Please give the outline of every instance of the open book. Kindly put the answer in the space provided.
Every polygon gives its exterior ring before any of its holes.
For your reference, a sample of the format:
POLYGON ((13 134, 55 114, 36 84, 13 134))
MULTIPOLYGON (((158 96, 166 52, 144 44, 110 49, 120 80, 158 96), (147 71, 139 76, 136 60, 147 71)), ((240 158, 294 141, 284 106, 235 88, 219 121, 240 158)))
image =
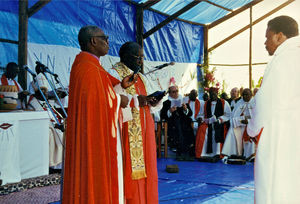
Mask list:
POLYGON ((181 107, 182 105, 182 99, 173 99, 175 100, 171 100, 171 107, 181 107))

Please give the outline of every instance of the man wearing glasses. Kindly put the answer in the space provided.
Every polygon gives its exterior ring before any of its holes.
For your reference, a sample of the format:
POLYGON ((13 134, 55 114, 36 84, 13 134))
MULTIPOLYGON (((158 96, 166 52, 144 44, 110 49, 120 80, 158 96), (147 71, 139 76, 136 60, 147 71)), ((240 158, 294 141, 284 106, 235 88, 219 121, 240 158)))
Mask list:
POLYGON ((143 65, 143 51, 139 44, 132 42, 127 42, 122 45, 119 51, 120 58, 120 62, 114 65, 110 72, 114 76, 121 81, 126 76, 135 73, 135 77, 131 80, 135 81, 134 85, 127 88, 125 92, 133 96, 137 96, 137 105, 130 104, 130 112, 131 118, 128 122, 124 123, 122 135, 123 139, 124 167, 124 182, 126 203, 149 203, 153 204, 158 203, 158 179, 157 174, 156 151, 155 131, 154 122, 149 109, 159 108, 156 101, 151 98, 147 97, 146 83, 144 77, 138 72, 143 65))
POLYGON ((194 157, 193 145, 195 140, 191 123, 192 122, 191 117, 193 113, 188 103, 186 104, 183 99, 181 95, 180 96, 178 92, 178 88, 175 84, 169 87, 169 95, 168 99, 163 103, 163 107, 161 111, 161 119, 168 122, 168 140, 170 143, 170 147, 176 149, 176 158, 178 161, 189 160, 194 160, 193 155, 194 157))
MULTIPOLYGON (((119 106, 124 107, 128 104, 128 97, 114 93, 113 86, 120 82, 108 74, 99 63, 99 58, 107 54, 109 49, 108 38, 100 28, 96 26, 86 26, 81 28, 78 35, 78 39, 81 51, 76 57, 72 67, 70 77, 68 115, 66 132, 65 157, 65 165, 63 189, 63 203, 102 203, 118 203, 122 198, 119 197, 118 178, 117 144, 117 127, 119 106)), ((126 88, 133 84, 129 81, 130 75, 121 82, 122 87, 126 88)))

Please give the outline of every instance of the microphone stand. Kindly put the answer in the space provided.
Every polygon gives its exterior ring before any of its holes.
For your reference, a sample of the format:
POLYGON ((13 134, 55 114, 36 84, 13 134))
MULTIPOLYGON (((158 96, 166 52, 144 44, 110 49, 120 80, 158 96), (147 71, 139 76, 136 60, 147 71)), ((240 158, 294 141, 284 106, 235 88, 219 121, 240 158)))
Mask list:
MULTIPOLYGON (((67 117, 67 114, 65 110, 63 105, 62 105, 61 101, 56 92, 55 89, 54 85, 51 83, 49 79, 45 73, 46 72, 42 72, 44 76, 45 76, 47 80, 49 85, 50 85, 51 88, 54 93, 55 97, 57 100, 59 104, 62 109, 62 110, 66 117, 67 117)), ((57 124, 59 125, 58 128, 59 129, 63 131, 64 131, 64 128, 62 124, 61 123, 57 124)), ((56 80, 58 81, 57 78, 56 80)))
POLYGON ((66 93, 67 95, 66 96, 70 95, 69 94, 69 93, 65 87, 63 85, 60 80, 58 76, 57 77, 56 79, 55 77, 56 82, 60 85, 61 88, 62 86, 62 91, 66 93), (57 78, 58 78, 58 79, 57 80, 57 78))
POLYGON ((45 102, 46 102, 47 106, 49 109, 55 120, 58 125, 58 126, 62 126, 63 127, 61 123, 59 121, 57 117, 52 109, 52 108, 47 99, 45 95, 41 89, 38 83, 36 83, 36 80, 34 76, 33 79, 33 80, 35 84, 36 84, 41 95, 45 102))

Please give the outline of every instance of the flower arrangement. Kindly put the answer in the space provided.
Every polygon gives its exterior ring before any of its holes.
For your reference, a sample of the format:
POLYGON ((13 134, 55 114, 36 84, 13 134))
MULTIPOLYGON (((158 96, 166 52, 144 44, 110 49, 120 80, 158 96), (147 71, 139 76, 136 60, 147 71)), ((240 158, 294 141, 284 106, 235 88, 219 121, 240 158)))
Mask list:
POLYGON ((220 88, 220 83, 216 80, 214 76, 216 69, 216 67, 215 67, 210 70, 208 65, 205 65, 201 68, 203 68, 203 79, 201 83, 201 85, 204 90, 204 91, 208 91, 210 87, 213 87, 220 88))

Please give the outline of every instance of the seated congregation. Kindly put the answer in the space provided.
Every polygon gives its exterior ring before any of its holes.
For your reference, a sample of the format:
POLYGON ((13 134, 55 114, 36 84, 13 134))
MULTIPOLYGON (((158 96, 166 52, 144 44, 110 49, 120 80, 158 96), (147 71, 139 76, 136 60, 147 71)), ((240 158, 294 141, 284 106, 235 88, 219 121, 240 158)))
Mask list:
MULTIPOLYGON (((157 136, 161 142, 161 135, 163 135, 166 147, 165 151, 174 152, 177 161, 193 161, 195 160, 207 162, 216 162, 222 159, 225 164, 244 164, 248 161, 254 161, 257 144, 259 138, 248 136, 246 130, 247 125, 251 119, 251 112, 255 104, 254 103, 252 91, 248 88, 243 89, 233 88, 230 93, 231 98, 223 98, 224 94, 219 94, 219 88, 211 87, 208 92, 203 94, 203 100, 197 98, 198 94, 195 89, 189 93, 182 96, 178 93, 178 86, 174 85, 169 86, 168 95, 168 99, 163 103, 163 107, 160 112, 160 119, 156 119, 157 124, 163 124, 162 129, 160 127, 157 136)), ((160 144, 158 144, 159 156, 160 158, 160 144)), ((165 152, 165 157, 167 157, 167 152, 165 152)))

